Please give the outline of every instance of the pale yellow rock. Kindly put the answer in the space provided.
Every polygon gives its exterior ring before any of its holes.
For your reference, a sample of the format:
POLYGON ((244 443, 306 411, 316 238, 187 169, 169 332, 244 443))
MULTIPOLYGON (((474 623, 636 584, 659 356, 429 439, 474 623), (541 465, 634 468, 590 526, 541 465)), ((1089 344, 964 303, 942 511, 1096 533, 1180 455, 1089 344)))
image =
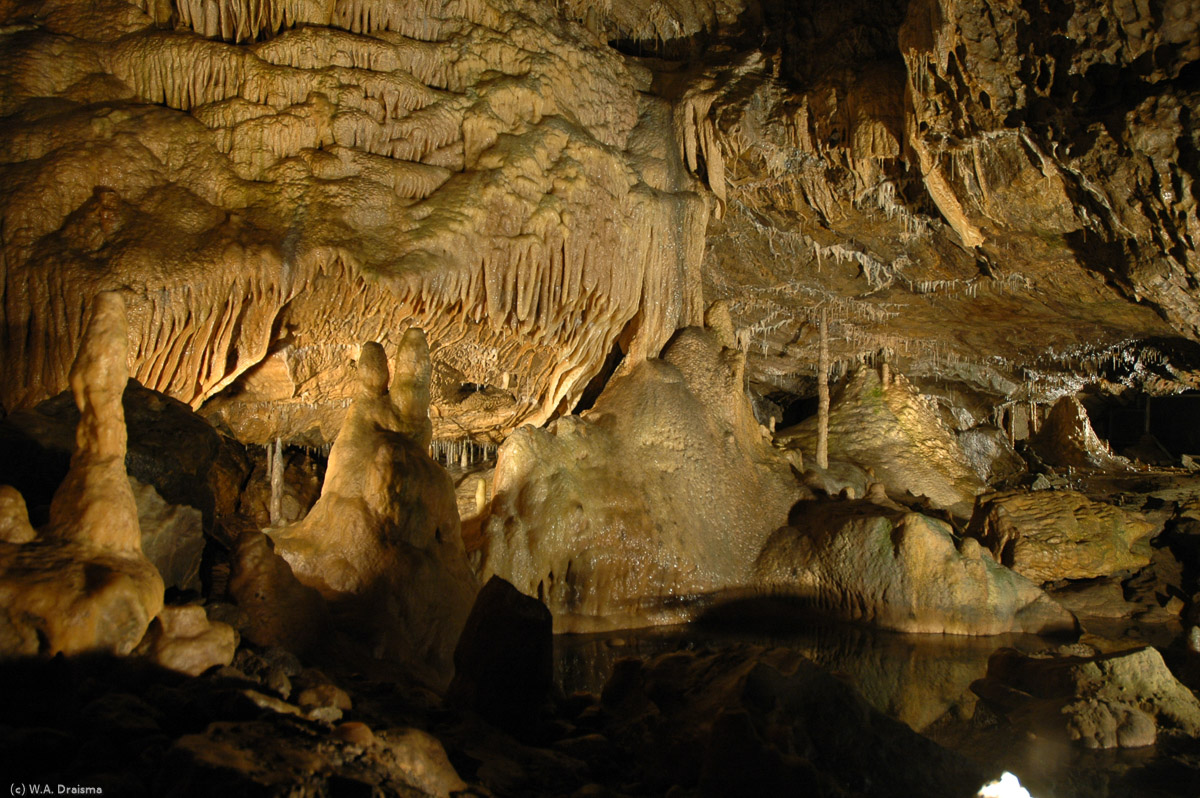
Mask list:
POLYGON ((9 485, 0 485, 0 541, 15 544, 23 544, 31 541, 36 537, 36 533, 30 523, 25 502, 19 491, 9 485))
POLYGON ((130 652, 142 637, 151 620, 162 608, 164 587, 158 572, 142 553, 137 508, 125 469, 126 431, 121 399, 128 378, 127 355, 129 349, 124 301, 119 293, 101 293, 95 298, 90 319, 70 375, 71 388, 81 415, 68 474, 52 499, 49 524, 33 539, 22 544, 0 543, 0 654, 72 654, 94 651, 130 652))
MULTIPOLYGON (((970 517, 975 495, 984 488, 951 432, 940 419, 936 411, 901 374, 895 374, 888 385, 883 385, 875 369, 862 368, 850 376, 834 394, 829 419, 829 451, 832 458, 848 460, 864 468, 871 468, 879 482, 901 497, 907 493, 928 497, 934 507, 948 510, 964 518, 970 517)), ((779 431, 775 437, 776 443, 786 448, 800 448, 806 452, 814 452, 817 438, 816 419, 811 418, 794 427, 779 431)))
POLYGON ((999 561, 1038 583, 1062 579, 1090 579, 1125 570, 1137 570, 1149 564, 1151 552, 1148 539, 1157 528, 1139 514, 1109 504, 1092 501, 1076 491, 1008 491, 981 498, 967 531, 986 546, 999 561))
POLYGON ((150 659, 163 667, 197 677, 210 668, 231 663, 237 647, 239 637, 232 627, 225 623, 209 621, 202 606, 165 606, 149 629, 142 646, 150 659))
POLYGON ((799 491, 788 465, 763 436, 744 392, 744 354, 721 344, 720 322, 716 330, 689 328, 680 332, 660 359, 647 360, 610 381, 592 409, 580 417, 563 417, 544 430, 520 429, 499 450, 491 509, 485 528, 483 578, 498 574, 526 594, 543 599, 553 614, 555 631, 576 632, 677 622, 693 616, 709 597, 744 585, 764 541, 783 520, 799 491))
POLYGON ((1047 633, 1070 632, 1078 628, 1074 617, 1029 580, 999 564, 972 539, 956 545, 948 525, 933 518, 870 501, 829 500, 802 502, 793 510, 789 523, 771 536, 755 565, 755 586, 768 595, 786 597, 817 613, 905 632, 971 635, 985 635, 1018 632, 1047 633))
POLYGON ((390 394, 387 360, 379 343, 364 343, 358 364, 360 390, 331 452, 322 494, 305 519, 292 525, 269 530, 279 555, 286 560, 299 581, 320 591, 352 633, 364 638, 376 655, 401 660, 415 667, 434 682, 449 682, 453 649, 478 587, 467 563, 452 479, 428 454, 428 350, 420 329, 405 333, 399 360, 407 370, 399 374, 390 394))
POLYGON ((986 677, 971 688, 1003 712, 1017 729, 1051 741, 1063 741, 1087 748, 1139 748, 1154 744, 1160 731, 1192 738, 1200 734, 1200 700, 1170 672, 1156 648, 1145 647, 1108 653, 1070 652, 1024 655, 1012 649, 1002 649, 990 658, 986 677))
POLYGON ((1032 437, 1030 443, 1038 455, 1050 465, 1061 468, 1098 469, 1123 471, 1132 469, 1132 465, 1127 459, 1113 454, 1107 444, 1101 441, 1093 429, 1086 410, 1075 395, 1066 395, 1056 402, 1037 434, 1032 437))

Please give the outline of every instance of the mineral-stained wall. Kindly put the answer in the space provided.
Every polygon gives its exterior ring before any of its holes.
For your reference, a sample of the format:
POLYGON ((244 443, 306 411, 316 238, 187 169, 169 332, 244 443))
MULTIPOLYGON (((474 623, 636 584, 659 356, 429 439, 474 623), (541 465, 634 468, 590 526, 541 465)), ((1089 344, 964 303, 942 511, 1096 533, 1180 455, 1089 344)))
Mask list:
MULTIPOLYGON (((573 405, 616 343, 636 356, 656 353, 676 327, 698 320, 700 259, 710 204, 686 168, 675 116, 671 103, 648 93, 650 72, 627 61, 581 23, 555 15, 552 5, 517 2, 165 2, 84 4, 53 0, 5 5, 0 181, 3 185, 3 407, 25 406, 60 390, 82 326, 85 299, 102 288, 123 288, 129 296, 134 376, 144 384, 198 406, 225 391, 211 411, 247 440, 283 435, 328 441, 354 390, 345 367, 362 339, 395 344, 407 326, 423 326, 430 335, 443 406, 461 400, 459 385, 491 386, 452 421, 434 418, 442 436, 503 430, 573 405)), ((679 122, 703 127, 694 113, 679 122)))

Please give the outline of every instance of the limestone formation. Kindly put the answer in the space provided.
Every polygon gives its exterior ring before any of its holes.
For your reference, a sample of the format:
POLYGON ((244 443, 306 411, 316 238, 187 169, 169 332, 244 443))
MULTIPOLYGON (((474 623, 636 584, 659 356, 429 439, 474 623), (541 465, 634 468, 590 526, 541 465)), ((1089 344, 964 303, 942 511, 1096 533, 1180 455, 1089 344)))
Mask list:
POLYGON ((166 587, 197 591, 201 588, 200 569, 205 543, 202 514, 198 509, 185 505, 173 505, 166 502, 151 485, 143 485, 131 476, 130 482, 138 509, 138 519, 143 553, 160 574, 166 587))
POLYGON ((541 602, 523 594, 501 578, 493 576, 479 592, 454 652, 455 673, 445 697, 448 703, 473 710, 498 726, 526 732, 533 728, 551 694, 554 665, 551 614, 541 602))
POLYGON ((1013 479, 1026 471, 1027 467, 1025 461, 1016 453, 1004 432, 996 427, 986 426, 979 426, 962 432, 957 435, 958 444, 968 462, 984 484, 991 485, 1013 479))
POLYGON ((613 379, 587 414, 559 419, 546 430, 521 429, 499 449, 491 516, 487 520, 483 575, 500 575, 528 595, 540 597, 553 612, 555 631, 582 631, 650 625, 687 619, 713 595, 745 584, 761 546, 799 493, 789 467, 764 437, 744 392, 744 356, 734 348, 726 310, 721 305, 709 310, 709 328, 690 327, 677 334, 660 359, 641 361, 613 379))
POLYGON ((322 495, 302 522, 269 530, 276 550, 303 584, 318 589, 351 631, 363 638, 377 655, 409 662, 443 685, 450 676, 452 653, 478 587, 467 564, 453 484, 447 473, 428 455, 428 354, 424 334, 415 328, 405 332, 396 361, 409 369, 398 374, 389 393, 389 368, 383 347, 373 341, 363 344, 357 367, 361 388, 330 454, 322 495))
POLYGON ((22 544, 30 542, 36 537, 36 533, 31 525, 24 499, 18 490, 8 485, 0 485, 0 542, 15 544, 22 544))
POLYGON ((1080 493, 1064 490, 1031 492, 1007 491, 982 497, 968 528, 968 534, 976 538, 1000 562, 1037 583, 1063 579, 1088 579, 1141 568, 1149 564, 1151 552, 1148 538, 1157 528, 1140 515, 1109 504, 1092 501, 1080 493))
POLYGON ((203 607, 197 605, 164 607, 151 625, 138 649, 153 661, 166 668, 196 677, 210 668, 231 664, 239 639, 233 628, 224 623, 209 621, 203 607))
POLYGON ((1128 470, 1133 466, 1126 459, 1113 454, 1108 446, 1099 439, 1092 427, 1086 410, 1075 396, 1068 395, 1061 398, 1053 407, 1038 434, 1032 438, 1031 445, 1045 462, 1055 467, 1083 469, 1128 470))
POLYGON ((1200 735, 1200 700, 1172 675, 1156 648, 1144 647, 1104 654, 1088 651, 1025 655, 1011 649, 1002 649, 989 660, 987 677, 973 685, 973 689, 1010 719, 1017 727, 1049 740, 1066 740, 1086 748, 1135 748, 1153 745, 1159 733, 1193 736, 1200 735))
POLYGON ((815 613, 907 632, 982 635, 1018 631, 1048 634, 1073 632, 1077 627, 1075 618, 1026 578, 998 564, 973 538, 956 543, 947 523, 872 500, 844 501, 800 502, 793 511, 787 525, 770 537, 755 565, 755 585, 770 595, 789 598, 815 613))
MULTIPOLYGON (((903 376, 896 374, 885 386, 874 369, 860 369, 847 380, 835 397, 829 416, 829 451, 836 458, 849 460, 863 467, 872 468, 878 481, 897 495, 927 496, 936 508, 946 509, 964 518, 969 517, 975 494, 983 487, 980 480, 968 463, 954 436, 942 422, 937 413, 903 376)), ((779 431, 776 442, 786 448, 798 447, 807 452, 814 451, 818 440, 817 419, 810 419, 795 427, 779 431)))
MULTIPOLYGON (((498 402, 472 419, 433 420, 447 438, 545 420, 562 404, 573 405, 618 338, 639 355, 656 353, 678 326, 699 321, 699 265, 709 208, 701 180, 685 164, 669 101, 648 93, 650 74, 607 46, 601 35, 546 4, 499 0, 433 6, 423 2, 106 2, 101 23, 69 4, 51 1, 42 15, 6 8, 6 23, 35 25, 33 41, 13 40, 13 68, 5 72, 5 196, 0 213, 14 234, 6 253, 5 327, 23 331, 0 340, 12 377, 1 390, 6 408, 31 404, 63 387, 70 349, 51 318, 80 323, 78 303, 63 301, 85 284, 138 286, 130 295, 133 374, 141 383, 198 407, 219 396, 207 412, 250 442, 316 433, 316 444, 332 440, 355 388, 345 354, 361 340, 382 340, 409 326, 425 327, 436 344, 433 367, 452 391, 465 383, 495 386, 498 402), (59 119, 50 122, 37 105, 64 93, 59 119), (50 57, 62 76, 46 82, 40 59, 50 57), (519 375, 500 391, 504 374, 519 375)), ((701 116, 688 130, 708 130, 706 174, 723 189, 711 122, 701 116)), ((626 9, 616 19, 647 19, 626 9)), ((674 11, 656 25, 673 29, 674 11)))
POLYGON ((231 571, 228 589, 230 595, 242 612, 230 621, 243 637, 258 645, 279 647, 299 655, 311 656, 321 650, 328 642, 334 628, 328 607, 318 591, 298 581, 287 562, 276 553, 269 538, 256 530, 245 532, 237 542, 231 558, 231 571))
MULTIPOLYGON (((129 349, 124 301, 118 293, 100 293, 92 304, 92 312, 70 375, 71 388, 80 413, 75 449, 66 478, 55 494, 49 510, 49 522, 32 540, 0 543, 0 654, 77 654, 96 650, 129 654, 163 604, 164 581, 143 554, 136 504, 125 469, 126 431, 121 399, 128 377, 127 356, 129 349)), ((17 530, 16 539, 27 538, 19 507, 8 527, 17 530)))

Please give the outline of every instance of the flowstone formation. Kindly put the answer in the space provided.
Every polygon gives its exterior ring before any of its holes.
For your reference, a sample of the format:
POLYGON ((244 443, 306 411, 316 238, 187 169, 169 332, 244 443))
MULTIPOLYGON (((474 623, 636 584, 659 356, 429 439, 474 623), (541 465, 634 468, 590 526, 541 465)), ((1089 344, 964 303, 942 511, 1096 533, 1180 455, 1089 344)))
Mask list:
POLYGON ((1035 582, 1042 583, 1060 579, 1086 579, 1110 575, 1121 570, 1137 570, 1149 564, 1151 555, 1149 536, 1157 529, 1143 517, 1115 506, 1093 501, 1075 491, 1039 491, 1031 493, 1005 492, 983 497, 966 532, 988 548, 997 560, 1035 582))
MULTIPOLYGON (((975 495, 982 489, 982 484, 950 431, 940 419, 934 407, 899 374, 891 374, 886 383, 875 369, 862 368, 848 378, 833 398, 829 418, 829 448, 837 457, 873 470, 876 479, 890 491, 901 497, 907 494, 927 497, 935 508, 946 509, 963 518, 970 517, 975 495)), ((815 449, 817 418, 812 417, 796 427, 779 431, 775 440, 783 449, 800 448, 807 460, 815 449)))
POLYGON ((466 561, 453 483, 446 471, 429 457, 428 379, 430 358, 424 332, 413 327, 402 335, 394 384, 389 394, 389 368, 383 347, 373 342, 364 343, 356 366, 361 388, 331 452, 321 497, 301 522, 268 530, 278 554, 288 563, 300 582, 318 590, 351 633, 365 639, 375 655, 408 662, 444 685, 452 670, 452 654, 478 587, 466 561))
POLYGON ((755 583, 769 595, 786 598, 815 613, 906 632, 982 635, 1018 632, 1071 634, 1079 628, 1074 616, 1026 578, 1001 565, 972 538, 956 543, 947 523, 917 513, 907 512, 876 496, 866 500, 799 502, 786 525, 770 537, 755 565, 755 583))
POLYGON ((49 523, 31 538, 23 504, 7 494, 7 542, 0 543, 0 655, 69 654, 102 651, 126 654, 133 649, 163 605, 164 581, 143 554, 137 507, 125 469, 126 439, 125 419, 121 401, 128 377, 127 357, 129 351, 124 300, 118 293, 97 294, 70 376, 70 384, 80 415, 70 469, 50 504, 49 523))
POLYGON ((98 6, 51 0, 6 5, 1 181, 10 187, 0 206, 5 228, 4 332, 0 345, 8 371, 0 401, 7 408, 29 405, 61 389, 82 319, 81 290, 129 285, 133 375, 143 384, 198 407, 219 396, 207 412, 246 441, 264 442, 280 435, 318 445, 332 440, 355 390, 346 357, 363 339, 398 344, 394 331, 421 325, 433 343, 439 409, 462 406, 452 420, 433 415, 443 437, 490 436, 574 405, 615 344, 638 357, 657 353, 676 327, 699 321, 699 265, 709 204, 685 162, 681 133, 670 102, 648 93, 652 75, 616 52, 584 24, 557 14, 551 4, 498 0, 432 6, 421 2, 127 2, 108 0, 98 6))
POLYGON ((554 615, 554 629, 560 632, 643 626, 685 620, 723 591, 746 584, 761 546, 800 493, 787 462, 775 451, 754 418, 744 390, 744 355, 734 348, 727 310, 718 304, 707 313, 707 326, 682 329, 659 358, 638 363, 612 380, 587 414, 557 420, 547 430, 521 429, 507 440, 499 451, 491 516, 486 523, 482 575, 499 575, 527 594, 543 599, 554 615))

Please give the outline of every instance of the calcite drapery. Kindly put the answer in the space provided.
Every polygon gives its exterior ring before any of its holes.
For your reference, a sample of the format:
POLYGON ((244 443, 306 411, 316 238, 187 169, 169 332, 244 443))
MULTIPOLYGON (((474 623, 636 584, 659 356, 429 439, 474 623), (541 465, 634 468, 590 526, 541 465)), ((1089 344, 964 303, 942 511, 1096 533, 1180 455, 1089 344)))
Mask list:
POLYGON ((636 357, 655 354, 677 326, 700 320, 698 267, 709 206, 681 161, 669 103, 641 92, 649 76, 607 47, 585 26, 558 17, 546 6, 499 0, 432 5, 420 2, 153 2, 139 6, 108 0, 96 15, 73 4, 49 0, 3 33, 11 68, 5 72, 3 181, 12 188, 0 203, 6 233, 1 344, 7 375, 0 400, 7 409, 30 404, 60 389, 81 322, 80 288, 128 285, 135 378, 197 407, 247 376, 208 411, 245 440, 263 442, 281 434, 319 444, 332 440, 354 390, 346 355, 362 340, 397 341, 407 326, 423 326, 431 339, 439 405, 457 403, 459 385, 491 386, 491 403, 448 419, 433 415, 440 437, 491 436, 573 405, 616 342, 636 357), (39 65, 51 52, 59 72, 49 81, 39 65))

